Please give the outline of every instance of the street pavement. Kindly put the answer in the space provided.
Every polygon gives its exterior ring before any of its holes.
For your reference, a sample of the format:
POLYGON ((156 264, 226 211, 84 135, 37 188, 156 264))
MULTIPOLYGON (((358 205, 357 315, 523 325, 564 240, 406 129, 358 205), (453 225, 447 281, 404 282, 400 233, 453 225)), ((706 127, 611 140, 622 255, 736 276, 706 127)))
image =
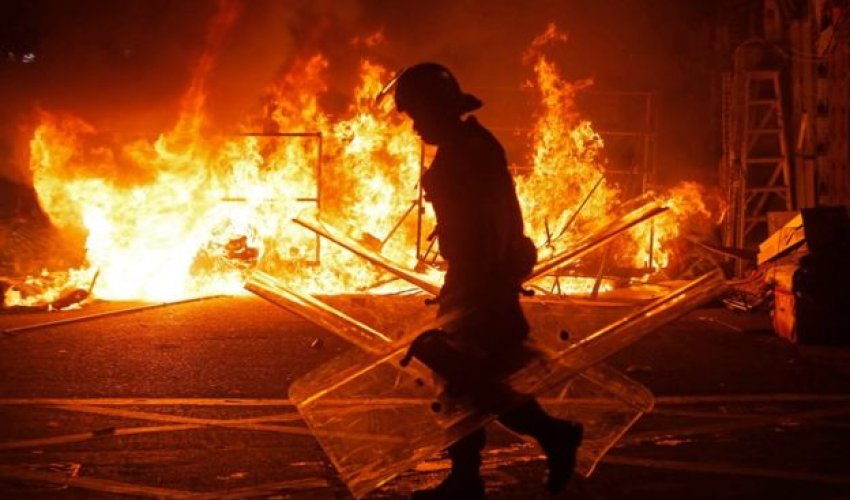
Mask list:
MULTIPOLYGON (((74 312, 0 313, 0 498, 189 498, 193 499, 246 498, 349 499, 350 495, 287 397, 289 384, 351 346, 314 325, 255 297, 218 297, 157 307, 132 303, 91 303, 74 312), (107 313, 85 321, 47 325, 60 320, 107 313)), ((585 499, 850 498, 850 348, 846 346, 799 346, 773 336, 767 316, 735 314, 722 309, 708 308, 695 311, 618 354, 610 363, 653 390, 657 404, 610 451, 589 478, 576 478, 560 498, 585 499)), ((553 499, 540 486, 546 463, 539 449, 493 424, 483 466, 490 499, 553 499)), ((417 488, 436 484, 447 473, 447 459, 437 455, 371 494, 369 498, 404 498, 417 488)), ((420 297, 403 298, 408 307, 419 308, 420 297)))

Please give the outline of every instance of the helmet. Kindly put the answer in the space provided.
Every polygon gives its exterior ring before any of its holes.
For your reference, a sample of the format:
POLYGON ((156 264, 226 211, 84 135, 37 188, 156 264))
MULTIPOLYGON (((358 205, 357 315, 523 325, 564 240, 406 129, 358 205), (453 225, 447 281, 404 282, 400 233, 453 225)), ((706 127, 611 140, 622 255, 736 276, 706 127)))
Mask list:
POLYGON ((420 63, 404 70, 390 83, 395 85, 395 100, 397 111, 406 112, 412 109, 440 109, 460 115, 481 108, 482 102, 473 95, 463 93, 457 81, 448 69, 441 65, 434 63, 420 63))

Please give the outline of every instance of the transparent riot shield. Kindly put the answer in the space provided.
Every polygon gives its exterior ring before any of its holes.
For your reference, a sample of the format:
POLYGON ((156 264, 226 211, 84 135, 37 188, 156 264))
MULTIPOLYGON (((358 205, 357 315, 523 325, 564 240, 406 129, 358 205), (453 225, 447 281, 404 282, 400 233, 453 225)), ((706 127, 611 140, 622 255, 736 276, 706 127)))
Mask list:
MULTIPOLYGON (((586 370, 559 389, 547 392, 539 400, 550 414, 565 419, 583 421, 585 437, 579 467, 583 474, 589 474, 598 459, 644 414, 652 410, 655 398, 645 387, 605 364, 601 363, 586 370)), ((574 301, 568 298, 550 299, 533 297, 522 300, 524 314, 534 331, 545 335, 537 337, 538 342, 552 343, 559 349, 568 345, 562 338, 562 331, 569 331, 569 341, 576 341, 633 311, 638 306, 614 305, 609 303, 602 307, 591 307, 584 301, 574 301)), ((353 318, 395 340, 400 339, 403 331, 415 331, 433 316, 433 308, 423 308, 423 297, 406 297, 358 295, 319 297, 316 298, 340 311, 341 315, 353 318)))
MULTIPOLYGON (((581 338, 566 341, 560 346, 551 342, 552 332, 542 334, 533 323, 527 352, 533 353, 521 367, 478 394, 447 398, 441 379, 417 361, 403 367, 401 361, 417 332, 401 336, 397 341, 387 342, 366 329, 361 330, 357 323, 335 313, 332 309, 315 304, 262 273, 255 273, 247 288, 347 338, 352 335, 361 349, 353 349, 294 382, 290 390, 290 396, 351 492, 359 498, 492 420, 518 400, 502 395, 534 396, 561 389, 569 381, 579 379, 580 383, 570 383, 564 396, 571 417, 597 429, 579 449, 578 472, 588 474, 605 450, 611 447, 628 427, 620 421, 607 421, 598 407, 583 412, 582 401, 591 402, 600 391, 626 396, 621 401, 651 401, 651 394, 641 394, 645 389, 613 370, 595 368, 606 358, 664 324, 691 310, 721 291, 725 284, 718 272, 709 274, 666 295, 581 338), (547 344, 536 342, 537 338, 547 338, 547 344), (573 404, 569 404, 572 395, 577 396, 573 404), (489 398, 491 391, 500 397, 489 398)), ((598 398, 606 405, 612 399, 598 398)))

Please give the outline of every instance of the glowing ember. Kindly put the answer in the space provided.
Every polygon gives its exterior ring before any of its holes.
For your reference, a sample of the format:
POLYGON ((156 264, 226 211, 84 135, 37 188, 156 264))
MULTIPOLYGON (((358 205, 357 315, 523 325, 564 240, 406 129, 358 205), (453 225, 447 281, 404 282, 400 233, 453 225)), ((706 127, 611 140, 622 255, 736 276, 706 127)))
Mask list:
MULTIPOLYGON (((212 134, 205 122, 205 85, 220 34, 232 19, 225 16, 216 23, 216 30, 185 95, 175 127, 152 141, 140 140, 122 142, 109 139, 80 118, 45 111, 31 141, 31 167, 41 204, 58 227, 86 235, 87 265, 70 273, 66 287, 87 288, 95 271, 101 272, 92 294, 103 299, 171 300, 204 294, 241 292, 245 274, 260 262, 267 272, 286 279, 290 286, 308 292, 334 293, 367 289, 387 279, 378 270, 335 246, 322 244, 318 261, 315 237, 289 221, 301 211, 320 209, 324 219, 348 224, 390 258, 413 268, 416 264, 416 210, 409 210, 418 197, 421 146, 409 123, 393 111, 391 99, 376 105, 373 98, 392 75, 374 62, 363 62, 354 101, 343 117, 330 117, 318 103, 326 88, 322 76, 329 63, 321 54, 300 62, 269 88, 265 109, 248 119, 231 135, 212 134)), ((573 110, 574 95, 586 85, 563 82, 554 64, 539 52, 546 42, 562 38, 552 26, 528 51, 535 77, 532 87, 540 94, 540 107, 530 139, 532 172, 516 179, 527 223, 527 230, 544 251, 555 250, 609 221, 611 208, 621 204, 619 190, 604 180, 604 171, 597 158, 604 141, 573 110), (572 217, 571 226, 556 238, 572 217)), ((649 266, 650 237, 653 242, 652 268, 663 269, 671 260, 666 244, 677 235, 682 219, 696 213, 706 213, 694 185, 684 185, 669 194, 671 212, 635 229, 619 241, 611 258, 622 264, 642 268, 649 266)), ((593 287, 593 280, 562 282, 563 289, 587 294, 593 287)), ((434 223, 428 219, 422 231, 426 236, 434 223)), ((613 286, 604 281, 602 291, 613 286)), ((7 297, 7 304, 21 299, 7 297)))

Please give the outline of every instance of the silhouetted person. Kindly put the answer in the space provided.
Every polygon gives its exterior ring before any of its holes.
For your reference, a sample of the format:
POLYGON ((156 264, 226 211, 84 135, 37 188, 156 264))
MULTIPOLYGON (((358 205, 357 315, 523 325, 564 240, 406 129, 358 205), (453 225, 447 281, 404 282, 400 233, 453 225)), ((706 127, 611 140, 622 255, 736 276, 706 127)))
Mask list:
MULTIPOLYGON (((522 281, 534 265, 537 255, 530 240, 524 236, 522 215, 503 149, 498 140, 473 117, 464 115, 481 107, 482 103, 476 97, 462 92, 456 80, 445 67, 431 62, 407 68, 398 78, 395 88, 396 108, 412 118, 415 130, 426 143, 438 146, 436 156, 422 179, 423 189, 436 214, 440 252, 448 267, 440 295, 438 317, 457 310, 465 313, 456 332, 449 335, 454 346, 466 346, 428 365, 443 365, 451 387, 453 378, 473 393, 476 386, 494 388, 481 381, 500 379, 519 368, 525 360, 523 343, 530 331, 519 303, 522 281)), ((581 425, 550 417, 534 399, 526 397, 501 407, 513 405, 511 410, 500 414, 499 421, 513 431, 534 437, 545 451, 549 470, 546 485, 551 492, 558 492, 564 488, 574 469, 576 452, 582 437, 581 425)), ((450 446, 451 472, 445 481, 433 489, 414 492, 413 499, 485 498, 484 487, 479 470, 486 437, 483 428, 450 446)))

